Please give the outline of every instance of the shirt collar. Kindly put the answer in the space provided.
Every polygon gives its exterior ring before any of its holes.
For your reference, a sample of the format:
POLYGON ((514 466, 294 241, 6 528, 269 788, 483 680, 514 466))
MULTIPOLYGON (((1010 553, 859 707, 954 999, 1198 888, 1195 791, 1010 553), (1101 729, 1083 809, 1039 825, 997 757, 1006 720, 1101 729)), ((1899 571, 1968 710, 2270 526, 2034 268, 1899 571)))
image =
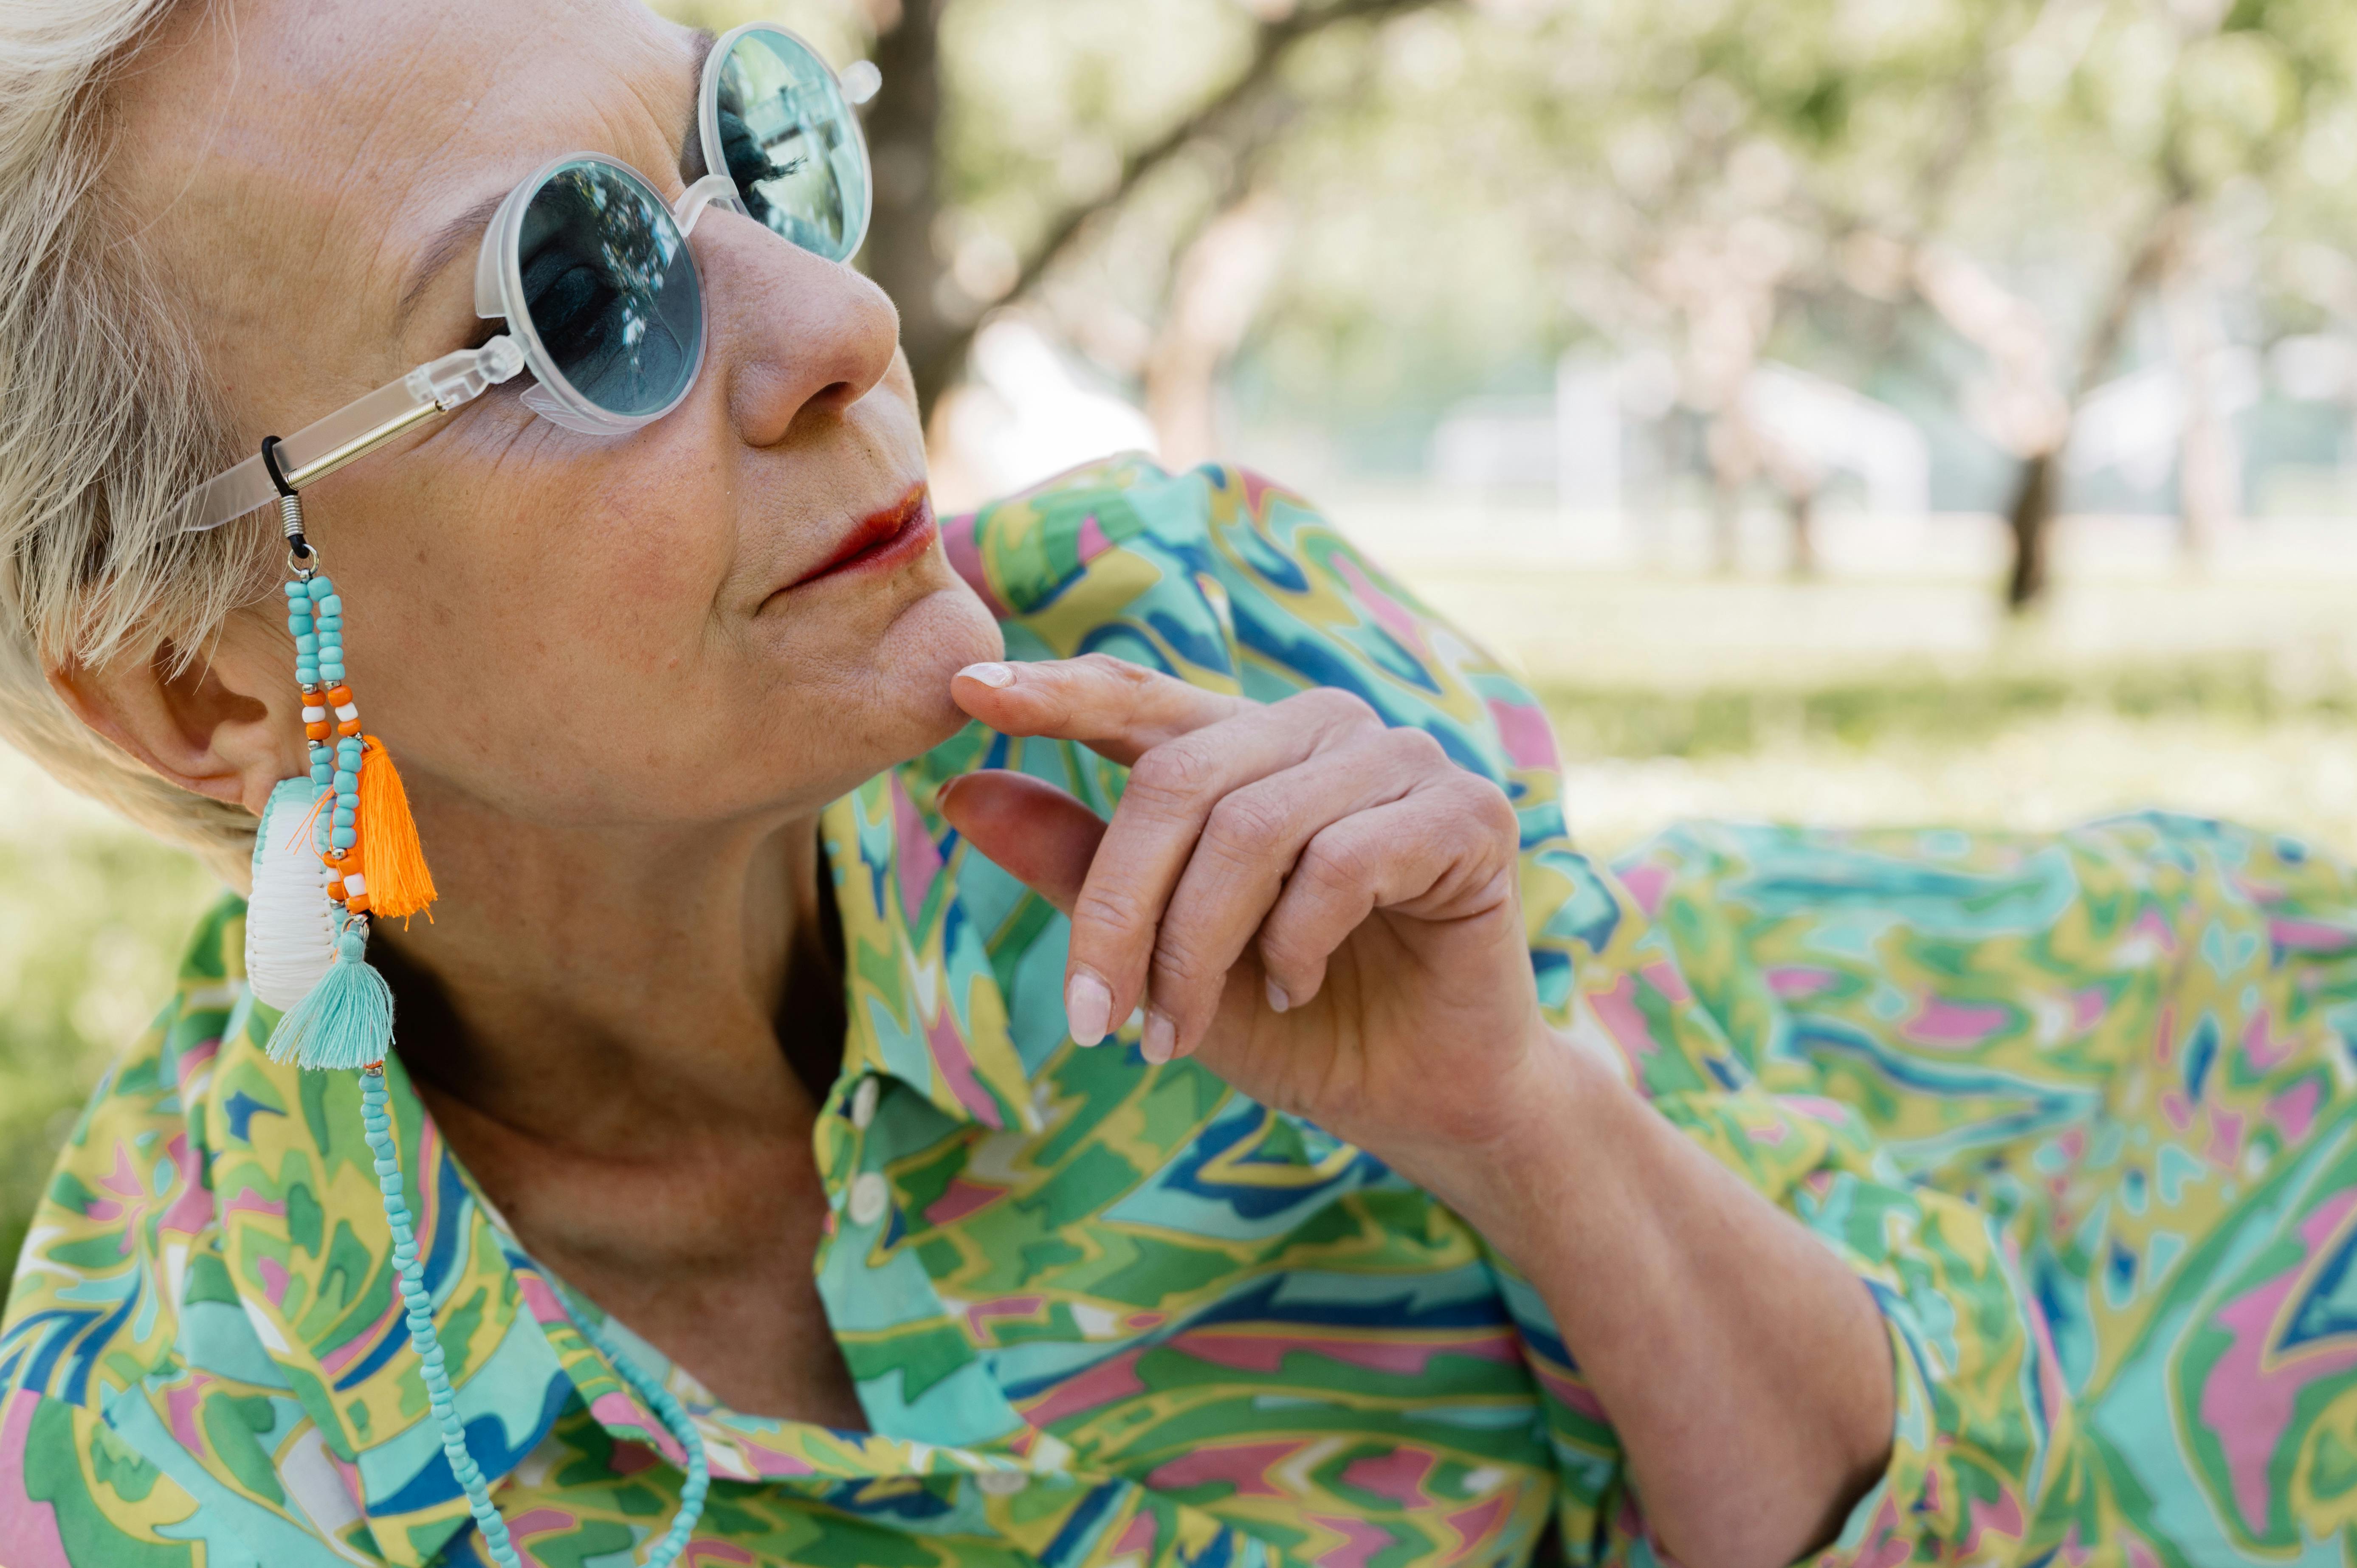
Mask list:
MULTIPOLYGON (((275 1015, 247 998, 232 1018, 197 1112, 228 1267, 248 1322, 315 1422, 388 1562, 422 1568, 471 1520, 442 1452, 393 1287, 389 1236, 361 1129, 357 1077, 271 1062, 264 1047, 275 1015)), ((912 1087, 946 1117, 995 1129, 1035 1128, 1038 1117, 984 944, 955 895, 956 843, 932 807, 941 779, 960 769, 938 755, 876 778, 825 811, 822 828, 845 938, 848 1027, 842 1076, 818 1126, 822 1171, 841 1170, 842 1108, 861 1076, 880 1073, 912 1087)), ((682 1460, 670 1435, 576 1326, 554 1285, 522 1251, 447 1150, 396 1058, 386 1069, 400 1155, 447 1364, 475 1460, 496 1487, 547 1434, 568 1401, 576 1398, 612 1434, 682 1460)), ((848 1439, 845 1460, 873 1466, 872 1439, 848 1439)))
POLYGON ((934 807, 941 782, 958 770, 962 746, 879 776, 827 810, 822 827, 844 933, 848 1033, 844 1066, 846 1085, 866 1073, 883 1074, 916 1089, 946 1116, 999 1130, 1037 1130, 1038 1118, 1025 1069, 1012 1039, 1005 1001, 979 932, 957 896, 953 865, 961 848, 934 807))

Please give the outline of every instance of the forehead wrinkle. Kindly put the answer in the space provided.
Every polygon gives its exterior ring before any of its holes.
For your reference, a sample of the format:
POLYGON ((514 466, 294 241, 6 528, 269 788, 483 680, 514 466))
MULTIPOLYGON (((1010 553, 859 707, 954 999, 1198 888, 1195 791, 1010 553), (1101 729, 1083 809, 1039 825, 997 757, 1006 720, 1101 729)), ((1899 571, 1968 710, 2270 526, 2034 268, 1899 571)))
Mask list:
MULTIPOLYGON (((632 70, 626 76, 627 90, 648 118, 648 128, 653 128, 673 157, 656 169, 640 168, 640 172, 659 185, 663 173, 680 174, 684 188, 685 148, 695 137, 702 66, 715 41, 713 35, 703 28, 669 28, 685 49, 683 80, 673 61, 664 61, 656 70, 632 70), (683 116, 678 106, 683 96, 686 106, 683 116)), ((641 127, 615 126, 616 132, 626 138, 641 127)))
MULTIPOLYGON (((447 269, 479 244, 488 225, 512 188, 512 183, 484 194, 438 227, 421 251, 395 308, 395 331, 404 329, 426 294, 447 269)), ((607 122, 605 135, 592 138, 586 150, 600 150, 597 142, 609 143, 611 156, 620 156, 644 127, 623 123, 634 117, 606 112, 596 116, 607 122)), ((687 94, 689 127, 692 134, 702 62, 713 44, 712 35, 699 28, 690 35, 691 70, 687 94)), ((660 111, 651 98, 661 91, 659 81, 640 79, 626 86, 630 99, 648 115, 648 125, 662 124, 668 117, 668 104, 660 111)), ((662 169, 639 171, 660 182, 662 169)))

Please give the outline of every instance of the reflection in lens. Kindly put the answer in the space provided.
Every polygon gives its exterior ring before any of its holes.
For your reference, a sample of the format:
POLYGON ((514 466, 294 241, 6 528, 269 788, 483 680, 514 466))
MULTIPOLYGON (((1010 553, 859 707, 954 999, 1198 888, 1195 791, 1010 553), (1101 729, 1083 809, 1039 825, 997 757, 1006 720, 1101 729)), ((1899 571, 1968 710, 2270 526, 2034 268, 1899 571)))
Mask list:
POLYGON ((799 43, 780 34, 756 29, 734 43, 719 74, 717 111, 721 155, 748 212, 792 242, 831 260, 845 260, 856 251, 864 234, 868 201, 866 162, 857 129, 830 69, 799 43))
POLYGON ((697 279, 683 239, 662 202, 639 181, 605 164, 584 161, 562 166, 535 190, 524 212, 519 246, 522 295, 532 324, 554 364, 578 392, 605 411, 628 415, 658 413, 675 401, 695 369, 703 323, 697 279))

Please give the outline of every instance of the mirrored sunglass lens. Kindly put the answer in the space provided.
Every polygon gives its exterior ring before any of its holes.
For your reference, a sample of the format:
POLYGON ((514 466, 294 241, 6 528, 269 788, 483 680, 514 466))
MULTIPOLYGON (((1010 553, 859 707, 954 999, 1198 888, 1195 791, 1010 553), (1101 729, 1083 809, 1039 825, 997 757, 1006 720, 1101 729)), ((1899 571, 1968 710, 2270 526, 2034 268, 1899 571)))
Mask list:
POLYGON ((519 240, 522 296, 533 325, 552 361, 579 392, 608 412, 629 415, 660 413, 681 394, 696 366, 702 325, 698 281, 686 244, 668 210, 651 189, 614 167, 587 161, 563 166, 545 180, 528 202, 519 240))
POLYGON ((757 29, 734 42, 719 71, 716 111, 722 156, 748 211, 781 236, 829 260, 846 260, 862 240, 868 199, 868 172, 860 134, 830 69, 792 38, 757 29))

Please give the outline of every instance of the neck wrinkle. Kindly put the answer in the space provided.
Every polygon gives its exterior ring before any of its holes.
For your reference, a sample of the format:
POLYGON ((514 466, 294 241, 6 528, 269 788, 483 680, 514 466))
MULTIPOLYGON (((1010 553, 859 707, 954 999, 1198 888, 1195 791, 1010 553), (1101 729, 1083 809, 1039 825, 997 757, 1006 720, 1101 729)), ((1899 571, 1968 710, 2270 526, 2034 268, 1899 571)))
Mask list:
POLYGON ((424 1086, 512 1134, 556 1149, 608 1154, 706 1137, 733 1124, 777 1128, 780 1114, 807 1122, 813 1105, 792 1071, 777 1036, 797 944, 815 940, 822 882, 815 813, 694 832, 554 828, 418 802, 443 897, 432 920, 377 928, 400 1005, 395 1032, 404 1061, 424 1086))

